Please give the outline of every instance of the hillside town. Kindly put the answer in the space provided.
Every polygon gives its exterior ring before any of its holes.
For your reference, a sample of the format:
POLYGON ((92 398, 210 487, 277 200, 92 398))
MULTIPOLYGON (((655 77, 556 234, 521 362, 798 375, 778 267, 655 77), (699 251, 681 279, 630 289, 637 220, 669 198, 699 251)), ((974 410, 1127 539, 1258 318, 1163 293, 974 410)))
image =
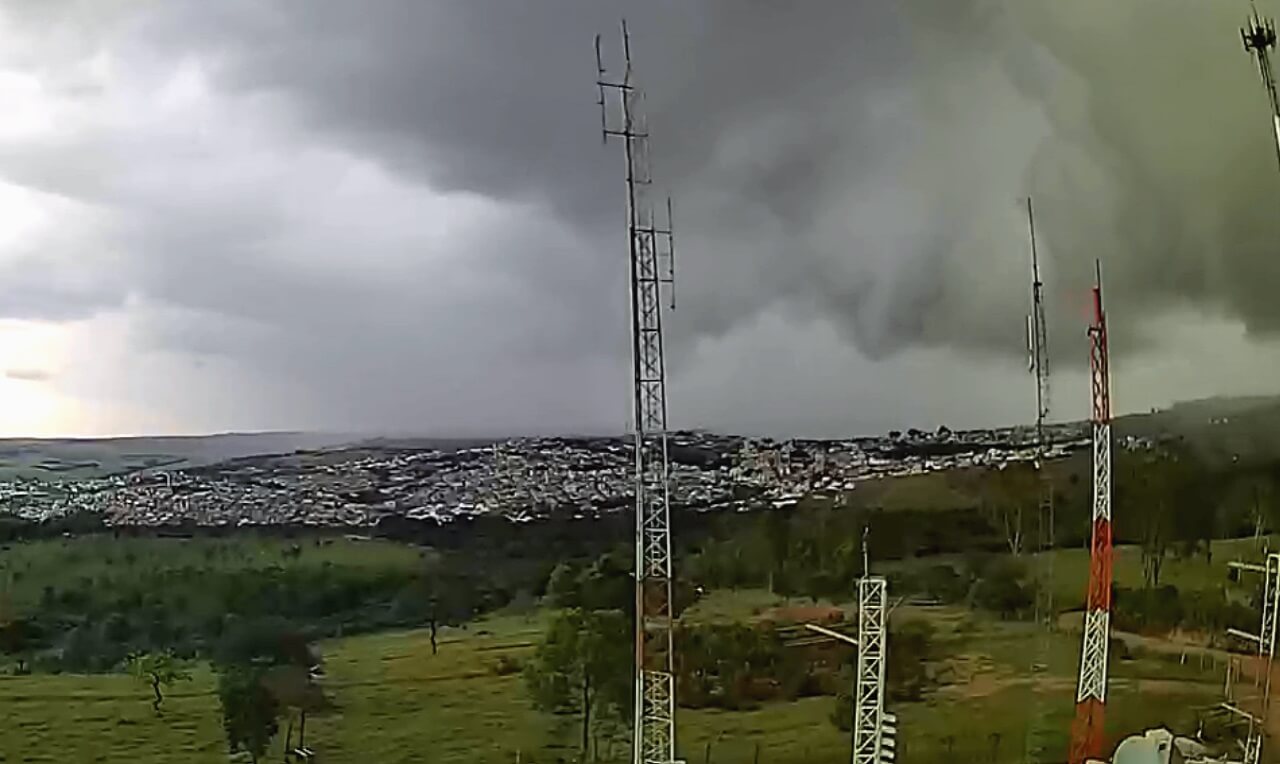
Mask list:
MULTIPOLYGON (((52 482, 29 478, 0 483, 0 504, 5 512, 33 521, 91 512, 111 526, 160 526, 186 524, 205 526, 283 525, 368 527, 389 516, 444 523, 471 516, 497 515, 518 523, 553 516, 581 518, 631 507, 633 454, 629 438, 519 438, 451 451, 403 444, 370 444, 273 456, 248 457, 206 466, 169 470, 151 469, 87 480, 52 482)), ((682 431, 669 436, 671 503, 685 511, 742 511, 764 504, 787 506, 812 493, 840 497, 869 479, 1002 464, 1035 458, 1034 437, 1024 428, 953 433, 944 427, 935 432, 894 432, 879 438, 783 441, 682 431)), ((1080 424, 1053 427, 1047 458, 1058 458, 1087 444, 1087 432, 1080 424)))

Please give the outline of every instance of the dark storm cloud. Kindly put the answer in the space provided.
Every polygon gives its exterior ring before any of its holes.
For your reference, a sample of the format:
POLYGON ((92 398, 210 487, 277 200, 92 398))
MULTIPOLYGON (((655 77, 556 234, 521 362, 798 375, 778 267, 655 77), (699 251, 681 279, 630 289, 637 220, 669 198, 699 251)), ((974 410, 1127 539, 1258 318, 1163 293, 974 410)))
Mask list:
MULTIPOLYGON (((657 179, 675 190, 687 270, 677 327, 698 334, 722 334, 780 301, 803 305, 833 319, 864 352, 877 356, 913 343, 1020 352, 1025 293, 1025 243, 1015 199, 1029 193, 1039 197, 1054 324, 1079 325, 1095 256, 1107 261, 1108 294, 1131 315, 1189 304, 1238 317, 1259 334, 1280 328, 1280 313, 1266 286, 1280 278, 1274 247, 1280 227, 1267 200, 1280 190, 1271 162, 1262 93, 1234 31, 1243 9, 1203 2, 1058 3, 985 0, 912 0, 903 4, 816 2, 797 7, 763 2, 657 3, 506 2, 428 3, 403 1, 377 3, 378 12, 344 2, 198 5, 149 30, 154 38, 211 52, 224 88, 280 95, 315 129, 434 184, 502 198, 548 200, 557 215, 601 242, 601 257, 615 257, 620 160, 595 146, 590 40, 599 31, 614 61, 616 18, 628 14, 635 34, 637 73, 648 92, 657 179)), ((526 258, 534 283, 557 284, 565 275, 526 258)), ((1136 327, 1119 326, 1120 346, 1141 340, 1136 327)), ((593 279, 610 269, 585 262, 593 279)))
POLYGON ((58 33, 23 55, 68 98, 111 101, 118 86, 135 88, 101 121, 65 119, 49 135, 0 146, 0 170, 8 179, 107 211, 114 224, 99 234, 116 259, 41 273, 45 260, 9 260, 0 308, 66 319, 135 299, 149 311, 135 330, 141 344, 231 359, 280 378, 305 380, 311 415, 395 421, 400 410, 429 410, 462 423, 469 411, 546 422, 574 409, 575 392, 624 373, 625 303, 621 152, 600 146, 591 42, 600 31, 609 63, 617 62, 616 20, 625 13, 633 28, 638 79, 647 89, 657 193, 674 192, 680 255, 679 309, 671 318, 672 369, 695 377, 708 343, 752 347, 738 337, 765 316, 832 324, 841 341, 876 359, 923 347, 955 349, 955 357, 1022 353, 1027 290, 1025 219, 1016 199, 1033 193, 1049 290, 1053 347, 1075 364, 1084 360, 1081 326, 1095 256, 1104 260, 1117 349, 1154 345, 1160 311, 1191 308, 1241 320, 1258 335, 1279 328, 1269 285, 1278 283, 1276 181, 1261 88, 1234 32, 1242 16, 1229 2, 996 0, 619 2, 466 0, 460 1, 142 2, 110 16, 93 3, 50 2, 23 23, 58 33), (90 59, 109 48, 115 79, 105 86, 78 64, 63 71, 40 57, 90 59))

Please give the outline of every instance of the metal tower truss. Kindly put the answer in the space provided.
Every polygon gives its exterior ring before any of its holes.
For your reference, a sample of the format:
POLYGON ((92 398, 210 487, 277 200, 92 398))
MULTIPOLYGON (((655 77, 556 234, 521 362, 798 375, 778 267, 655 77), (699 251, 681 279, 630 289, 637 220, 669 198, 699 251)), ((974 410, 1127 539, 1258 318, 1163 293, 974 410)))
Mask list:
POLYGON ((1230 635, 1249 642, 1256 648, 1257 666, 1254 677, 1259 693, 1250 704, 1258 713, 1253 713, 1237 705, 1228 675, 1228 701, 1223 706, 1246 720, 1248 725, 1245 739, 1242 743, 1243 764, 1260 764, 1266 735, 1265 723, 1269 718, 1271 679, 1277 640, 1277 618, 1280 613, 1280 552, 1267 555, 1265 565, 1234 562, 1228 564, 1238 570, 1262 573, 1264 580, 1259 634, 1254 634, 1235 629, 1227 629, 1230 635))
POLYGON ((885 722, 884 703, 887 597, 887 580, 879 576, 865 576, 858 581, 858 646, 854 714, 854 735, 852 764, 879 764, 883 761, 882 734, 885 722))
POLYGON ((1035 580, 1035 621, 1040 628, 1031 668, 1032 680, 1029 686, 1032 695, 1031 722, 1027 727, 1025 741, 1025 761, 1030 763, 1046 760, 1057 737, 1055 729, 1048 727, 1048 717, 1035 677, 1047 670, 1052 637, 1055 626, 1053 555, 1048 553, 1055 547, 1053 489, 1045 469, 1046 454, 1049 445, 1045 426, 1050 413, 1049 356, 1043 289, 1034 224, 1032 200, 1029 196, 1026 201, 1031 253, 1031 311, 1028 315, 1027 338, 1030 370, 1033 375, 1036 389, 1035 456, 1039 496, 1039 505, 1036 517, 1035 580))
POLYGON ((1247 26, 1240 29, 1245 50, 1255 57, 1260 75, 1269 100, 1278 161, 1280 158, 1280 97, 1277 93, 1276 76, 1270 60, 1270 52, 1276 48, 1277 34, 1274 21, 1261 16, 1255 8, 1247 26))
POLYGON ((669 764, 675 760, 672 584, 666 394, 662 320, 663 288, 674 285, 674 256, 670 199, 666 202, 667 219, 665 228, 657 228, 647 191, 651 183, 647 126, 643 113, 643 92, 633 84, 629 34, 624 20, 621 31, 625 71, 620 81, 606 81, 600 50, 600 37, 595 38, 602 139, 619 138, 625 154, 632 336, 635 533, 636 609, 633 761, 637 764, 669 764))
POLYGON ((1076 716, 1073 724, 1069 760, 1073 764, 1101 756, 1104 739, 1103 719, 1106 700, 1112 577, 1112 523, 1111 501, 1112 475, 1111 408, 1107 332, 1102 300, 1100 263, 1094 288, 1094 323, 1090 326, 1093 454, 1093 500, 1090 574, 1083 627, 1083 640, 1078 682, 1076 716))

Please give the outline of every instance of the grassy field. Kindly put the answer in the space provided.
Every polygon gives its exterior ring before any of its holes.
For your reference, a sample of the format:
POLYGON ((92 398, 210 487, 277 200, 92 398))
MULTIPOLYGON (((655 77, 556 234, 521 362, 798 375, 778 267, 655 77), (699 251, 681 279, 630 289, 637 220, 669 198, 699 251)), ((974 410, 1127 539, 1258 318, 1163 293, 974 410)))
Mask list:
MULTIPOLYGON (((549 613, 536 609, 496 615, 463 629, 445 629, 439 655, 432 656, 427 633, 411 631, 360 636, 323 643, 329 690, 340 708, 331 717, 310 720, 307 737, 327 761, 490 763, 546 764, 574 754, 573 721, 533 711, 520 675, 499 672, 499 658, 525 659, 539 639, 549 613)), ((957 608, 923 608, 901 605, 895 619, 927 618, 935 627, 936 674, 941 686, 922 702, 896 705, 905 748, 901 760, 927 764, 960 761, 1021 762, 1028 725, 1037 718, 1054 746, 1064 747, 1071 714, 1080 637, 1066 629, 1041 641, 1029 624, 1000 622, 957 608), (1029 666, 1041 658, 1049 668, 1032 684, 1029 666)), ((0 705, 7 722, 0 730, 0 762, 226 762, 227 756, 210 672, 198 667, 193 681, 170 692, 162 718, 151 713, 148 689, 125 675, 0 677, 0 705)), ((12 589, 18 599, 37 595, 43 582, 153 575, 155 570, 194 567, 250 570, 278 565, 340 565, 381 569, 419 565, 420 550, 390 543, 345 539, 305 540, 306 552, 295 560, 285 555, 293 542, 277 539, 120 539, 104 536, 13 545, 0 558, 0 569, 22 575, 12 589)), ((829 722, 835 699, 822 697, 766 705, 756 711, 680 710, 679 745, 688 762, 736 764, 836 764, 848 761, 848 735, 829 722)), ((1114 661, 1107 723, 1114 736, 1162 723, 1184 733, 1194 732, 1197 712, 1215 703, 1221 693, 1221 664, 1139 649, 1132 658, 1114 661)), ((695 622, 745 621, 789 601, 759 590, 712 591, 682 617, 695 622)), ((1215 542, 1214 561, 1169 559, 1163 578, 1183 589, 1221 586, 1229 559, 1255 557, 1253 540, 1215 542)), ((1082 549, 1054 552, 1055 581, 1062 605, 1083 591, 1087 560, 1082 549)), ((1140 552, 1128 547, 1117 550, 1117 581, 1130 587, 1141 584, 1140 552)))
MULTIPOLYGON (((540 636, 547 612, 533 611, 524 615, 506 614, 446 632, 438 655, 432 656, 427 635, 420 632, 389 633, 324 643, 328 687, 341 708, 331 717, 310 721, 308 739, 328 761, 435 762, 442 764, 499 764, 517 760, 538 764, 572 753, 571 733, 564 748, 550 748, 558 720, 531 710, 520 675, 499 675, 498 658, 527 656, 540 636)), ((1051 639, 1049 676, 1035 689, 1025 678, 1032 633, 1026 625, 993 623, 956 610, 925 611, 902 608, 897 617, 935 620, 945 685, 927 701, 896 707, 911 762, 945 762, 948 751, 967 760, 1021 761, 1024 734, 1033 708, 1041 707, 1050 730, 1068 730, 1077 638, 1065 633, 1051 639)), ((226 762, 210 673, 200 670, 193 681, 170 694, 162 718, 152 714, 146 689, 125 676, 39 676, 0 679, 0 704, 8 721, 0 731, 0 760, 8 762, 226 762)), ((848 761, 848 737, 828 721, 835 701, 824 697, 768 705, 752 712, 680 711, 680 748, 690 762, 785 764, 848 761)), ((1214 701, 1219 684, 1212 667, 1184 666, 1165 658, 1147 657, 1116 663, 1109 715, 1112 730, 1131 730, 1164 722, 1184 731, 1192 727, 1196 708, 1214 701)), ((717 592, 689 615, 694 620, 745 618, 778 602, 763 592, 717 592)))

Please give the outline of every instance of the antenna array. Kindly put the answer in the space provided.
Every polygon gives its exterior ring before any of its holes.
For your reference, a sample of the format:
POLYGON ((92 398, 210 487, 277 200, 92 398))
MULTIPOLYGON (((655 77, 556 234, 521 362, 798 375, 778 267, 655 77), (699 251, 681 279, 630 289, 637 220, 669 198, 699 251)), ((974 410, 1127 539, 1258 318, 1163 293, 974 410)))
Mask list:
POLYGON ((623 20, 621 34, 625 67, 621 80, 607 80, 598 35, 595 39, 602 140, 619 139, 625 152, 626 204, 629 247, 633 417, 636 594, 633 761, 637 764, 669 764, 675 761, 672 581, 666 395, 662 321, 662 290, 674 286, 674 256, 670 198, 666 201, 667 220, 665 228, 657 228, 647 191, 651 184, 648 133, 643 111, 643 93, 633 82, 629 32, 623 20))
POLYGON ((1277 94, 1276 76, 1270 61, 1270 52, 1276 48, 1277 36, 1275 25, 1272 19, 1262 17, 1254 6, 1252 17, 1240 31, 1245 50, 1255 57, 1260 75, 1267 93, 1271 110, 1274 135, 1276 144, 1277 158, 1280 162, 1280 98, 1277 94))

